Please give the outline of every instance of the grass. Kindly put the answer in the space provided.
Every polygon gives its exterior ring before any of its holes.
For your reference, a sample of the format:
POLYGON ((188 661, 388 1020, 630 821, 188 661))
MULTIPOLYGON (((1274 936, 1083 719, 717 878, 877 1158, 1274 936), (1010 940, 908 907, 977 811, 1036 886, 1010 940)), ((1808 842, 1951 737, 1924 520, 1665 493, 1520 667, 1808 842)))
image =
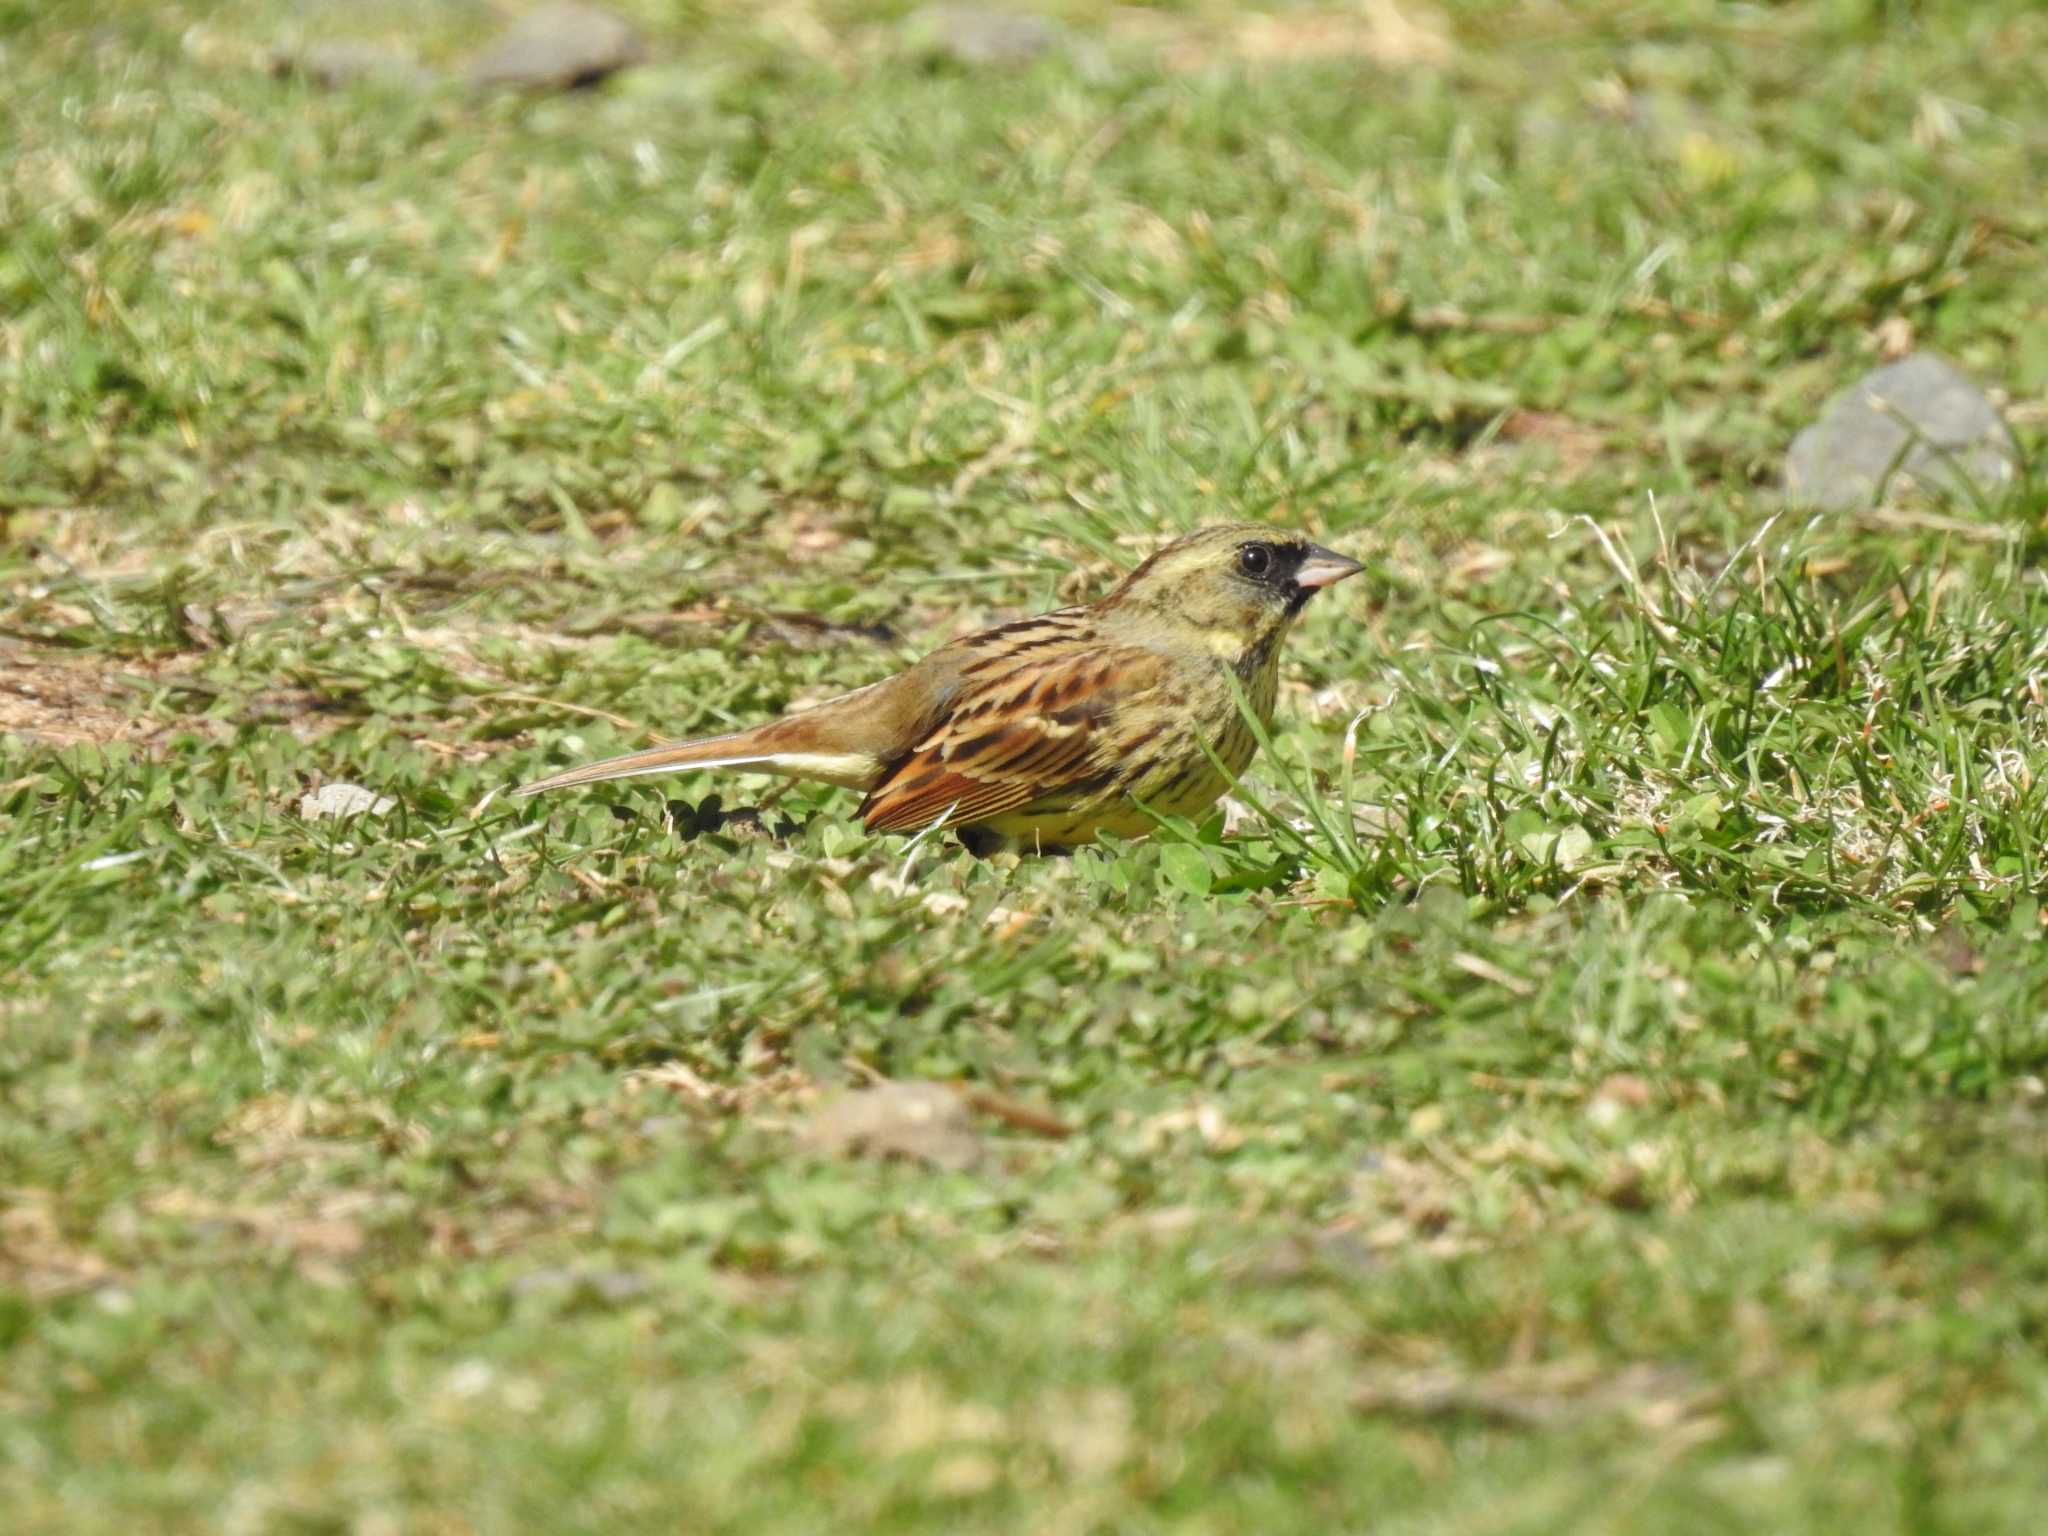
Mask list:
POLYGON ((14 1530, 869 1530, 1603 1532, 2033 1530, 2048 1489, 2048 879, 2048 504, 2037 472, 2009 493, 1809 516, 1774 490, 1789 436, 1905 334, 2001 390, 2029 462, 2042 450, 2045 19, 2027 2, 1415 6, 1416 36, 1374 11, 1060 8, 1072 45, 1027 68, 975 71, 917 55, 891 6, 637 5, 651 61, 592 94, 500 100, 375 82, 326 94, 256 68, 264 49, 325 37, 398 38, 432 66, 456 65, 490 30, 483 8, 51 3, 0 7, 7 75, 0 255, 0 1482, 14 1530), (582 756, 741 721, 883 673, 962 627, 1093 590, 1165 532, 1228 513, 1299 525, 1372 563, 1293 640, 1281 725, 1236 820, 1064 860, 1013 864, 861 833, 843 793, 798 789, 767 820, 676 835, 664 799, 751 801, 760 781, 692 779, 476 809, 486 792, 582 756), (965 1169, 825 1156, 805 1126, 875 1077, 970 1084, 981 1156, 965 1169), (300 798, 331 782, 390 797, 385 815, 309 819, 300 798))

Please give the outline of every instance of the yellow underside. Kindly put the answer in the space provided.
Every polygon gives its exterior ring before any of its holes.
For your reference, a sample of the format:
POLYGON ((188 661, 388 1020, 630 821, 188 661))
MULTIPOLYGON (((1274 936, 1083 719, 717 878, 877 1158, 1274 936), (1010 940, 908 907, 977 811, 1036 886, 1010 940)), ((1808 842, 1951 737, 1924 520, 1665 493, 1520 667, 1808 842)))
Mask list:
POLYGON ((1127 840, 1147 836, 1157 828, 1155 817, 1139 807, 1140 800, 1154 813, 1200 819, 1226 790, 1230 781, 1213 769, 1170 796, 1150 797, 1140 789, 1133 793, 1118 793, 1099 802, 1044 811, 1021 810, 991 818, 978 824, 1009 839, 1022 847, 1068 847, 1091 842, 1104 833, 1127 840))

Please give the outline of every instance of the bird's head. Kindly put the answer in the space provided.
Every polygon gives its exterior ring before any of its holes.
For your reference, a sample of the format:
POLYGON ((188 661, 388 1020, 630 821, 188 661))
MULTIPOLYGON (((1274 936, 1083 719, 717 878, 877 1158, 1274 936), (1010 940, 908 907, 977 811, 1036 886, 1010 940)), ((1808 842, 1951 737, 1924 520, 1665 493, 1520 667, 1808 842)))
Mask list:
POLYGON ((1206 648, 1225 656, 1260 648, 1283 633, 1315 593, 1364 569, 1360 563, 1317 545, 1296 533, 1259 525, 1243 524, 1199 531, 1165 546, 1133 571, 1105 601, 1105 607, 1121 603, 1193 632, 1206 648))

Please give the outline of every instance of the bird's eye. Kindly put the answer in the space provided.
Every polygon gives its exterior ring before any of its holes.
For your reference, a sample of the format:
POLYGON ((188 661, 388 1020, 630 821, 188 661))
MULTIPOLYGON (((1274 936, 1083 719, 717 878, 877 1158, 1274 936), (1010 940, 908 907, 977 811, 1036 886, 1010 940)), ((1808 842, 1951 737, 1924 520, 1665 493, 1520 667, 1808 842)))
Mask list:
POLYGON ((1269 546, 1257 542, 1240 547, 1238 561, 1240 568, 1249 577, 1260 578, 1268 574, 1272 564, 1272 551, 1269 546))

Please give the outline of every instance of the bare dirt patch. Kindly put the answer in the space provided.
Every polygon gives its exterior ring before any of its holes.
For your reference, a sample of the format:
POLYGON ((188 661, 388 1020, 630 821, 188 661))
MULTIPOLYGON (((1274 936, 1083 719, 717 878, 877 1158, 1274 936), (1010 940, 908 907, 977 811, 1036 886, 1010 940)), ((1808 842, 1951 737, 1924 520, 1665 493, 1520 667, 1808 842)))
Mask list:
POLYGON ((37 744, 58 747, 98 744, 148 744, 176 729, 202 728, 213 723, 182 716, 175 720, 157 719, 139 710, 139 696, 154 681, 174 679, 178 670, 175 661, 153 661, 136 658, 113 659, 88 653, 57 651, 0 639, 0 736, 19 736, 37 744))

